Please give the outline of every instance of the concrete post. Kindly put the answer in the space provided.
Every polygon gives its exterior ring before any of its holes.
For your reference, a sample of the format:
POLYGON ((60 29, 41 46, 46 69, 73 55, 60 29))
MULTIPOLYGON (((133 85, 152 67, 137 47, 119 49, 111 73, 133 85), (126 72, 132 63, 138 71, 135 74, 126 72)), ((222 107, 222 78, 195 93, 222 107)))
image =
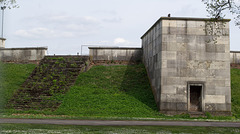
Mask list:
POLYGON ((0 38, 0 48, 5 48, 5 40, 7 39, 3 38, 0 38))

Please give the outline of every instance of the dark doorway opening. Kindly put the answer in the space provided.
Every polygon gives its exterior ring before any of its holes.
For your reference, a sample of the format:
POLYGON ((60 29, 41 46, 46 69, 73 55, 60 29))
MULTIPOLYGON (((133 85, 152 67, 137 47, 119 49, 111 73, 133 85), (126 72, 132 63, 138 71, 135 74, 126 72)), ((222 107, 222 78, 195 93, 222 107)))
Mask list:
POLYGON ((201 105, 202 101, 202 96, 201 94, 202 90, 202 86, 190 85, 190 111, 202 111, 201 105))

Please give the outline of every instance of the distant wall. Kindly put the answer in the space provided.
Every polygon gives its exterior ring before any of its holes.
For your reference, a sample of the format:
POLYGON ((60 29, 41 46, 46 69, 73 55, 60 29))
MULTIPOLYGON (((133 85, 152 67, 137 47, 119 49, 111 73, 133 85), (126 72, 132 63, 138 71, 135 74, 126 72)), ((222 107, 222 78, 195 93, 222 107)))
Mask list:
POLYGON ((93 47, 89 47, 89 52, 90 50, 89 56, 90 54, 90 60, 95 61, 128 61, 141 61, 142 59, 142 49, 140 48, 122 48, 114 47, 116 48, 93 47))
POLYGON ((45 47, 33 47, 31 48, 0 48, 0 61, 9 62, 26 62, 39 61, 44 58, 44 57, 47 53, 47 48, 45 47))
POLYGON ((231 51, 230 54, 230 63, 234 63, 239 64, 240 62, 240 51, 231 51))

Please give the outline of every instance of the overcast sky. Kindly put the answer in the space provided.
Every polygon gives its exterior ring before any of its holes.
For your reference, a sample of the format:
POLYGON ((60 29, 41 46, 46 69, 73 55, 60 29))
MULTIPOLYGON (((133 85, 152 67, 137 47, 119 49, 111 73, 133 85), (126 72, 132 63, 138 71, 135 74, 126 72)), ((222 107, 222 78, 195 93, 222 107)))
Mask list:
MULTIPOLYGON (((207 17, 207 13, 205 10, 205 5, 199 0, 84 0, 21 0, 17 0, 20 8, 8 10, 10 9, 5 9, 4 32, 4 37, 7 38, 6 43, 6 47, 10 48, 15 47, 48 47, 48 54, 77 54, 77 52, 81 53, 81 45, 115 46, 141 47, 141 41, 140 37, 161 17, 171 13, 171 17, 207 17)), ((230 38, 231 50, 240 50, 240 45, 239 41, 240 29, 234 26, 234 21, 232 20, 230 24, 230 38)), ((87 54, 88 50, 83 46, 83 54, 87 54)), ((227 18, 234 19, 230 16, 227 16, 227 18)))

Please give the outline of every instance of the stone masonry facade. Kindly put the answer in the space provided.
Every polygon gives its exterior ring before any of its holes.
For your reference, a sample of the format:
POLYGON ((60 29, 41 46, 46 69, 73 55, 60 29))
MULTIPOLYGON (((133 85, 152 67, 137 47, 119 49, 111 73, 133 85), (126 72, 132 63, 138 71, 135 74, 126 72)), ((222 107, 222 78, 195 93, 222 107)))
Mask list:
POLYGON ((160 112, 170 114, 176 114, 192 112, 208 112, 219 115, 227 115, 231 114, 231 98, 230 75, 230 54, 229 31, 229 21, 231 20, 225 19, 220 21, 216 21, 205 18, 186 18, 162 17, 140 38, 142 39, 143 57, 143 61, 147 70, 149 79, 151 84, 156 103, 160 112))

